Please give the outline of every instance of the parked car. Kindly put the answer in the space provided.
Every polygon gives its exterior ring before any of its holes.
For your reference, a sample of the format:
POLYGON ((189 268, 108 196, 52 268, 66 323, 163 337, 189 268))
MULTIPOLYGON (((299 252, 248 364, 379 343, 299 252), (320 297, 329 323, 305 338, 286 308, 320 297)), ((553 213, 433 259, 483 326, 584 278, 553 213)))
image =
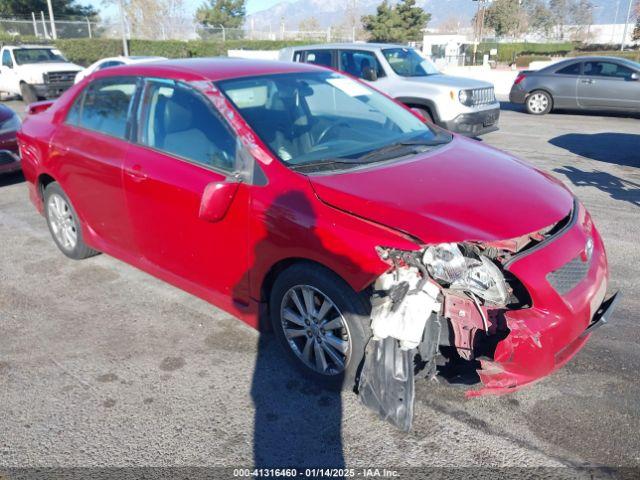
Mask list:
POLYGON ((495 97, 494 86, 490 83, 473 79, 442 74, 431 61, 423 57, 414 49, 406 46, 386 44, 347 43, 315 45, 284 48, 280 53, 280 60, 311 63, 339 70, 361 79, 400 102, 419 111, 423 117, 448 130, 470 136, 477 136, 496 130, 500 113, 500 106, 495 97))
POLYGON ((395 423, 405 428, 413 390, 414 355, 418 352, 431 375, 438 354, 453 364, 474 362, 485 388, 471 394, 511 392, 556 370, 577 353, 595 329, 610 315, 615 296, 607 300, 608 268, 603 242, 587 210, 557 179, 495 149, 424 123, 410 110, 359 81, 314 65, 231 59, 188 59, 110 68, 98 72, 73 87, 46 110, 27 117, 18 135, 30 199, 45 217, 55 243, 69 258, 84 259, 102 251, 205 299, 258 328, 266 317, 289 358, 313 379, 330 386, 351 388, 359 380, 359 393, 372 408, 382 398, 389 418, 400 415, 395 423), (390 383, 399 382, 404 396, 398 400, 390 383))
POLYGON ((536 71, 524 71, 519 73, 511 89, 510 98, 511 103, 524 104, 528 113, 539 115, 547 114, 554 109, 575 109, 630 112, 640 112, 640 63, 623 58, 611 57, 593 57, 574 58, 558 62, 536 71))
POLYGON ((21 168, 17 142, 16 133, 20 129, 21 123, 20 119, 14 111, 4 105, 0 105, 0 174, 17 171, 21 168))
POLYGON ((55 98, 72 85, 76 74, 83 68, 68 61, 57 48, 46 46, 20 45, 18 46, 3 46, 0 53, 2 59, 0 69, 0 91, 12 95, 20 95, 26 103, 31 103, 41 98, 55 98))
POLYGON ((77 83, 93 72, 112 67, 117 66, 154 61, 166 60, 166 57, 156 56, 119 56, 115 57, 110 57, 101 59, 95 62, 86 68, 78 72, 75 77, 74 83, 77 83))

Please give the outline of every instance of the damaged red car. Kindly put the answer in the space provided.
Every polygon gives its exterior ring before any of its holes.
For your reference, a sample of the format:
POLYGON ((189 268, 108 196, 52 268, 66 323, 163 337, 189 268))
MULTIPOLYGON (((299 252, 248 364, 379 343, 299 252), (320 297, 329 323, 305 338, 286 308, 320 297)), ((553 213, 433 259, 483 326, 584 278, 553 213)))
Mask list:
POLYGON ((403 106, 355 79, 311 65, 226 59, 193 59, 118 67, 101 71, 71 88, 53 104, 39 104, 25 120, 18 139, 32 203, 44 214, 54 241, 65 255, 78 260, 103 251, 215 304, 257 328, 272 329, 292 361, 313 378, 328 385, 355 388, 364 403, 404 430, 411 426, 414 381, 460 365, 471 366, 482 383, 468 394, 507 393, 546 376, 569 360, 611 313, 616 296, 607 297, 608 269, 603 242, 587 210, 558 180, 501 151, 435 127, 403 106))

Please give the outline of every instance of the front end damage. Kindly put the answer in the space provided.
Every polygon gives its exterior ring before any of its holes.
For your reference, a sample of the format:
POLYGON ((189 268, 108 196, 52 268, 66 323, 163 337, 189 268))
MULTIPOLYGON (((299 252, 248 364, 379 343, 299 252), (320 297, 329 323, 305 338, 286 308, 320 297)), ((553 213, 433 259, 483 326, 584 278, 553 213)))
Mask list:
POLYGON ((414 251, 404 251, 380 247, 378 253, 391 267, 373 285, 371 326, 373 334, 366 351, 358 389, 361 401, 385 419, 406 432, 411 428, 415 378, 433 379, 438 373, 453 382, 482 383, 481 388, 467 391, 467 397, 509 393, 540 379, 562 366, 580 350, 593 330, 607 320, 617 299, 616 295, 605 301, 608 270, 603 244, 586 210, 577 203, 572 213, 560 222, 542 230, 513 240, 486 243, 470 242, 433 245, 414 251))

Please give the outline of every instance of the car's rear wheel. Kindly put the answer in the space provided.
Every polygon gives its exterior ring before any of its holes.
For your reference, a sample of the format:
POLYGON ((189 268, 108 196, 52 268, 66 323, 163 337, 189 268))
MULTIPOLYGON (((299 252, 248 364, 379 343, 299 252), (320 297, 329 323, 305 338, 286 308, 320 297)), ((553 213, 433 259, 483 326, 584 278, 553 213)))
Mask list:
POLYGON ((28 84, 24 82, 20 84, 20 88, 21 96, 24 102, 28 104, 35 102, 39 99, 38 98, 34 88, 28 84))
POLYGON ((526 108, 528 113, 536 115, 542 115, 546 114, 550 112, 553 106, 553 99, 549 93, 541 90, 533 91, 527 98, 526 103, 526 108))
POLYGON ((369 324, 369 308, 364 297, 358 294, 343 280, 333 272, 318 265, 304 262, 294 265, 280 274, 272 289, 270 299, 270 318, 275 333, 290 360, 308 377, 325 387, 333 389, 350 389, 354 387, 366 344, 371 336, 369 324))
POLYGON ((95 255, 99 253, 86 245, 83 240, 79 219, 68 197, 57 182, 52 182, 45 188, 44 195, 44 207, 45 215, 49 229, 54 240, 59 249, 68 257, 74 259, 83 259, 95 255))

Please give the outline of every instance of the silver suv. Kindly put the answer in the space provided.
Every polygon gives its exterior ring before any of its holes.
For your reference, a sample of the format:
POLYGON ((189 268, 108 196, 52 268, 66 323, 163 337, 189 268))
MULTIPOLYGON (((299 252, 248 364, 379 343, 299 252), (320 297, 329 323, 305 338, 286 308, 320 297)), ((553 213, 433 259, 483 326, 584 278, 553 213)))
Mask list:
POLYGON ((420 111, 424 117, 449 130, 469 136, 476 136, 496 130, 500 112, 499 102, 495 99, 493 84, 473 79, 441 74, 432 62, 424 58, 412 48, 400 45, 365 43, 352 44, 327 44, 293 47, 286 48, 280 51, 280 60, 311 63, 336 69, 365 80, 381 91, 410 107, 420 111))

